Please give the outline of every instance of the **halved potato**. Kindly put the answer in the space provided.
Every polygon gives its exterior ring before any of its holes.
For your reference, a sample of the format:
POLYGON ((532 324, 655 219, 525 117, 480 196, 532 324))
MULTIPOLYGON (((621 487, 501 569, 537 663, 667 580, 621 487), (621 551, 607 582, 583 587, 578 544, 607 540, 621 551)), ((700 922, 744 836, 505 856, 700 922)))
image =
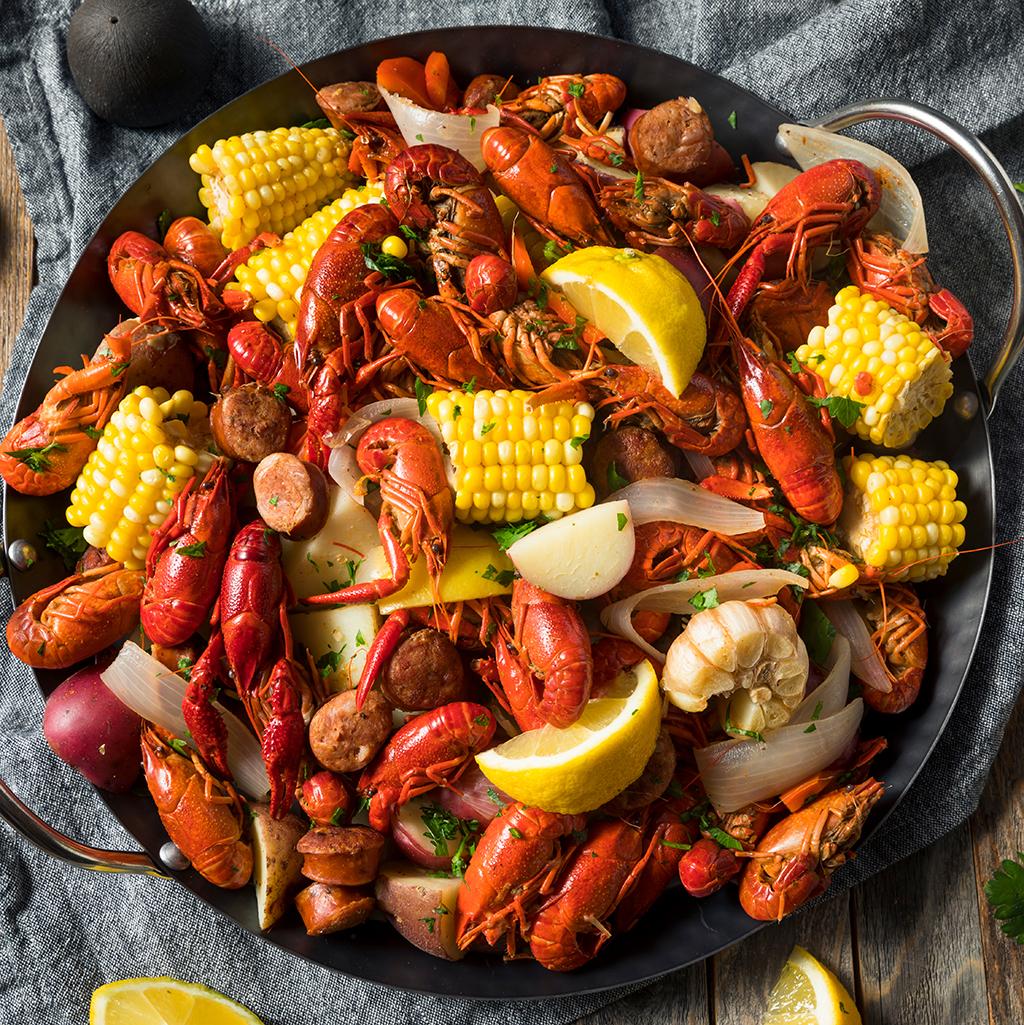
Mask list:
POLYGON ((273 926, 287 910, 290 896, 302 881, 303 855, 296 850, 297 842, 308 830, 296 815, 289 814, 278 820, 272 819, 268 805, 252 803, 250 807, 252 818, 252 840, 254 852, 254 879, 260 928, 265 930, 273 926))
POLYGON ((397 931, 408 941, 431 955, 449 960, 460 960, 465 955, 458 947, 455 937, 455 920, 456 902, 461 880, 453 877, 439 877, 406 862, 389 862, 383 866, 376 881, 376 896, 379 907, 385 912, 397 931))

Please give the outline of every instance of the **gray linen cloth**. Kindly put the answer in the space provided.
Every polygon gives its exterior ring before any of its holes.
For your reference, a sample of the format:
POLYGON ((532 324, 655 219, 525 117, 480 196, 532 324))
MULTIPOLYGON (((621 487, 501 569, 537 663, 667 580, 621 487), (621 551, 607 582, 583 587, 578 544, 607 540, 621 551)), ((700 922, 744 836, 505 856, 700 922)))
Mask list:
MULTIPOLYGON (((414 9, 395 0, 278 0, 267 4, 197 0, 219 51, 215 75, 194 111, 178 123, 156 131, 128 131, 99 122, 83 107, 70 81, 63 45, 72 0, 4 0, 0 22, 0 107, 12 142, 37 240, 38 279, 0 403, 0 424, 10 424, 16 395, 48 313, 70 268, 109 206, 171 140, 224 101, 286 68, 262 40, 270 37, 300 61, 386 34, 442 25, 505 23, 559 26, 617 36, 668 51, 746 86, 797 116, 810 117, 859 98, 893 94, 930 103, 979 132, 1017 180, 1024 178, 1024 22, 1019 4, 1006 2, 851 0, 797 4, 712 0, 705 4, 651 0, 603 4, 596 0, 524 0, 496 4, 426 0, 414 9)), ((528 1004, 489 1004, 414 996, 332 975, 257 941, 170 882, 72 871, 38 853, 0 826, 0 1019, 83 1023, 92 988, 125 976, 170 974, 207 983, 232 995, 278 1025, 327 1021, 551 1024, 572 1021, 620 994, 528 1004)), ((858 881, 933 841, 965 819, 974 807, 1020 686, 1024 626, 1014 585, 1024 574, 1024 547, 1000 549, 982 643, 952 723, 907 800, 838 884, 858 881)), ((980 373, 986 369, 1008 313, 1010 279, 1003 239, 988 200, 963 164, 932 140, 905 129, 880 138, 913 167, 929 210, 933 273, 966 301, 978 326, 972 357, 980 373)), ((80 778, 50 754, 40 731, 42 703, 29 673, 4 651, 0 657, 0 773, 43 817, 85 841, 112 848, 134 846, 80 778)), ((992 428, 996 464, 1000 539, 1024 535, 1019 463, 1024 425, 1024 373, 1006 386, 992 428)), ((9 614, 10 598, 5 581, 1 606, 9 614)))

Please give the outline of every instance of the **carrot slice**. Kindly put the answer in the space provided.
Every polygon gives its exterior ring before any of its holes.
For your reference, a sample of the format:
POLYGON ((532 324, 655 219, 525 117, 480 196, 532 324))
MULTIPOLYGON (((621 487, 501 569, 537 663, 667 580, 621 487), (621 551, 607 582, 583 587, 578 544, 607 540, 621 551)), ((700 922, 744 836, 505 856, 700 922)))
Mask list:
POLYGON ((382 61, 377 68, 377 84, 390 92, 398 94, 427 109, 437 109, 428 94, 424 65, 410 57, 399 57, 382 61))
POLYGON ((434 51, 429 55, 425 65, 425 73, 426 89, 434 107, 439 110, 458 106, 459 91, 452 78, 449 63, 445 53, 438 51, 434 51))

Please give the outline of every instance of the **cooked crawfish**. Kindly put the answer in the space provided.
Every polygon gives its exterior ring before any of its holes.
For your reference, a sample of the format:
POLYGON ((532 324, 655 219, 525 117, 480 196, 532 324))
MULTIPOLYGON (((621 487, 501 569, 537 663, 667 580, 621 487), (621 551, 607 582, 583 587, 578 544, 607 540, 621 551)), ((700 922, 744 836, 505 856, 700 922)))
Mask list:
POLYGON ((62 377, 48 392, 36 410, 15 424, 0 444, 0 476, 19 493, 42 496, 54 494, 73 484, 96 445, 98 434, 110 419, 126 389, 125 373, 130 363, 131 336, 112 332, 82 369, 59 367, 54 371, 62 377))
POLYGON ((109 562, 84 572, 74 574, 33 594, 18 606, 7 622, 6 635, 10 651, 24 663, 35 668, 62 669, 97 654, 129 633, 137 625, 144 578, 142 570, 127 570, 119 563, 109 562))
MULTIPOLYGON (((712 835, 703 835, 683 854, 678 865, 678 872, 681 883, 691 896, 702 898, 716 892, 743 870, 745 863, 734 849, 722 845, 712 835)), ((717 827, 741 844, 744 850, 751 851, 767 828, 771 816, 768 809, 758 804, 751 804, 719 818, 715 817, 717 827)))
POLYGON ((227 335, 227 345, 228 351, 236 367, 249 378, 265 385, 277 394, 283 394, 284 400, 302 416, 309 412, 309 389, 296 363, 293 350, 284 344, 268 326, 257 320, 249 320, 236 323, 227 335))
POLYGON ((211 774, 197 754, 192 753, 190 758, 178 753, 171 745, 169 735, 147 724, 141 734, 142 761, 147 784, 168 835, 201 875, 212 884, 227 889, 238 889, 250 882, 253 866, 253 849, 244 836, 243 825, 247 817, 244 803, 230 783, 221 781, 211 774))
POLYGON ((565 323, 558 315, 546 308, 542 309, 534 299, 526 298, 512 306, 491 314, 490 319, 497 329, 503 360, 515 378, 524 385, 542 387, 571 378, 573 371, 582 369, 585 363, 579 340, 581 330, 565 323))
POLYGON ((502 120, 525 124, 545 140, 554 139, 564 133, 572 137, 591 132, 620 107, 626 96, 626 84, 614 75, 600 73, 596 74, 565 74, 544 77, 537 84, 523 90, 515 97, 501 104, 502 120))
POLYGON ((919 693, 928 656, 927 626, 920 600, 910 587, 899 585, 883 585, 868 600, 864 613, 872 629, 872 640, 880 655, 893 689, 886 694, 872 687, 864 687, 863 696, 868 705, 878 711, 886 713, 896 713, 904 711, 912 705, 919 693))
POLYGON ((806 342, 811 328, 828 323, 828 312, 833 304, 833 294, 826 282, 819 280, 782 279, 778 281, 761 282, 749 306, 749 324, 751 337, 764 348, 770 346, 776 351, 782 353, 794 351, 806 342))
POLYGON ((827 888, 832 872, 850 858, 850 850, 859 838, 864 824, 871 810, 884 794, 884 785, 872 777, 861 783, 831 792, 773 826, 758 844, 742 877, 739 894, 742 907, 752 918, 763 921, 779 920, 827 888))

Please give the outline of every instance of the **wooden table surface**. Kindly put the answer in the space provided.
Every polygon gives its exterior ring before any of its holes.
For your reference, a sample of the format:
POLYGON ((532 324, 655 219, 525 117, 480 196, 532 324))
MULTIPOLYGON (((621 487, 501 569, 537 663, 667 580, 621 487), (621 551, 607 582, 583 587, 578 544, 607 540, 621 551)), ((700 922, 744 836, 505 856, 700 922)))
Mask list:
MULTIPOLYGON (((813 912, 761 931, 753 938, 591 1016, 585 1025, 751 1025, 759 1021, 765 999, 794 943, 803 945, 837 972, 854 997, 869 1025, 1016 1025, 1024 1024, 1024 951, 1002 935, 990 913, 982 887, 1002 859, 1024 848, 1024 701, 1018 703, 979 807, 969 822, 930 847, 813 912)), ((4 368, 20 326, 33 280, 32 233, 7 136, 0 121, 0 371, 4 368)), ((956 714, 971 714, 962 705, 956 714)))

